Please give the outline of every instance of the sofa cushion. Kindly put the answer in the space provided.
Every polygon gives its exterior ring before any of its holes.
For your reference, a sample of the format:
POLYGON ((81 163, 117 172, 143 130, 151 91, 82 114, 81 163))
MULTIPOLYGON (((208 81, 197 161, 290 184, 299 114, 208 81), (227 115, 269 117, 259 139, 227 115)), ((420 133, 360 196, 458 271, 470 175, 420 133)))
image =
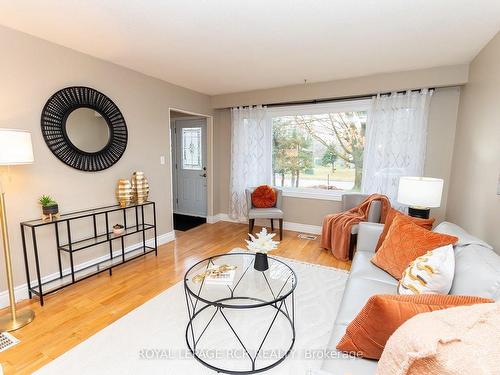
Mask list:
POLYGON ((386 272, 376 266, 370 261, 373 256, 373 252, 369 251, 356 251, 353 259, 350 271, 350 275, 349 280, 358 277, 378 281, 383 283, 393 285, 397 287, 398 281, 386 272))
POLYGON ((500 298, 500 256, 490 249, 482 246, 474 245, 455 247, 455 274, 450 294, 461 295, 474 295, 493 299, 499 302, 500 298))
POLYGON ((370 297, 377 294, 397 294, 397 281, 385 272, 374 265, 370 261, 372 254, 371 252, 357 251, 354 257, 349 278, 344 293, 341 305, 335 323, 348 325, 354 319, 370 297))
POLYGON ((489 244, 473 236, 457 225, 449 222, 441 222, 433 231, 458 237, 458 241, 455 247, 455 274, 450 294, 461 295, 474 295, 493 299, 500 301, 500 257, 489 244))
POLYGON ((485 247, 493 250, 493 247, 487 243, 480 239, 472 235, 467 232, 462 228, 455 224, 448 222, 444 221, 439 224, 433 231, 439 233, 451 235, 457 237, 458 241, 454 246, 465 246, 473 244, 485 247))
POLYGON ((347 325, 354 319, 370 297, 376 294, 393 294, 397 292, 397 281, 385 272, 372 264, 370 260, 373 255, 372 251, 357 251, 354 257, 348 282, 347 282, 342 301, 339 309, 330 341, 327 347, 328 352, 332 356, 326 357, 322 365, 322 369, 336 375, 343 375, 347 373, 354 375, 369 374, 374 373, 377 365, 376 361, 359 358, 350 356, 335 349, 337 344, 345 333, 347 325))

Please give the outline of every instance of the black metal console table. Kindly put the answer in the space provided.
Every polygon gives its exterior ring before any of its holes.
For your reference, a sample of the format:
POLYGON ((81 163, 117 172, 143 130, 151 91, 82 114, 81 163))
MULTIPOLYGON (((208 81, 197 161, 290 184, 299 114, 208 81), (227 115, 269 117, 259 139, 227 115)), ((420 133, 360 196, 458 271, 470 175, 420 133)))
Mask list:
POLYGON ((33 294, 39 297, 42 307, 44 303, 44 296, 68 286, 105 271, 112 275, 112 268, 137 258, 153 252, 157 255, 157 240, 155 203, 149 201, 142 204, 133 204, 123 208, 118 205, 109 206, 63 214, 58 218, 47 220, 38 219, 20 223, 24 258, 29 297, 31 299, 33 294), (53 225, 57 252, 59 276, 48 280, 42 280, 40 266, 40 256, 37 241, 37 227, 53 225), (105 243, 109 243, 109 253, 90 264, 86 263, 81 267, 75 267, 74 260, 74 253, 105 243), (93 228, 89 228, 94 234, 86 238, 73 240, 72 226, 77 220, 92 219, 93 228), (26 230, 31 232, 36 274, 36 279, 31 280, 30 273, 30 265, 26 242, 26 230), (124 231, 121 235, 117 235, 110 231, 110 214, 120 215, 124 231), (126 252, 124 238, 129 235, 142 233, 141 245, 126 252), (154 247, 146 246, 146 233, 149 229, 154 231, 154 247), (69 271, 63 271, 61 255, 63 251, 69 255, 69 271), (152 209, 152 223, 145 223, 145 209, 152 209), (113 243, 116 239, 121 242, 121 251, 113 252, 113 243), (104 231, 98 231, 99 223, 104 218, 105 227, 104 231), (61 235, 66 232, 66 241, 61 241, 61 235), (130 215, 134 218, 130 224, 130 215))

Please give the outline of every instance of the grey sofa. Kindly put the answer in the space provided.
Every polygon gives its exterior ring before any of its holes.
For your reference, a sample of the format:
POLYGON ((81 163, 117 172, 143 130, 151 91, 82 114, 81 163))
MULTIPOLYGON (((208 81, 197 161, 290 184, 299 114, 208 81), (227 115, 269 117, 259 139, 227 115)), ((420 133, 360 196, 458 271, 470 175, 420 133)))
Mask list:
MULTIPOLYGON (((344 335, 347 325, 353 320, 369 298, 376 294, 397 294, 397 280, 371 263, 375 247, 383 228, 383 224, 367 223, 359 224, 358 242, 349 277, 327 350, 329 354, 323 362, 320 370, 311 372, 316 375, 325 375, 329 374, 340 375, 349 375, 374 374, 378 362, 371 360, 351 357, 339 352, 335 348, 340 339, 344 335)), ((451 223, 443 222, 434 229, 434 231, 458 236, 459 240, 455 248, 455 276, 450 294, 461 295, 475 295, 500 300, 500 258, 488 244, 472 236, 459 227, 451 223)))

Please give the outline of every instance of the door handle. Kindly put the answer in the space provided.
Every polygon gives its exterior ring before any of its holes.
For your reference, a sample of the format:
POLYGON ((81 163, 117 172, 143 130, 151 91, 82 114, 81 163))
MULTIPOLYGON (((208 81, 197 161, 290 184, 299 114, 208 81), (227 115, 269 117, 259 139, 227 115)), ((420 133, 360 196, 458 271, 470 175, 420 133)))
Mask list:
POLYGON ((207 174, 205 173, 201 174, 200 173, 200 177, 207 177, 207 174))

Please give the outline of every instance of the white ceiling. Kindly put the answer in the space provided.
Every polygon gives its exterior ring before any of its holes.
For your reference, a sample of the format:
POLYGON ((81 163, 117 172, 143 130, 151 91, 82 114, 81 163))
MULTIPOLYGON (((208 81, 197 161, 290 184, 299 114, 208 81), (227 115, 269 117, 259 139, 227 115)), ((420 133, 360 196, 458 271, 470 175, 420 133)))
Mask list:
POLYGON ((500 0, 193 0, 34 0, 12 1, 0 0, 0 24, 7 26, 173 83, 211 95, 302 83, 306 79, 311 82, 464 63, 468 63, 500 29, 500 0))

